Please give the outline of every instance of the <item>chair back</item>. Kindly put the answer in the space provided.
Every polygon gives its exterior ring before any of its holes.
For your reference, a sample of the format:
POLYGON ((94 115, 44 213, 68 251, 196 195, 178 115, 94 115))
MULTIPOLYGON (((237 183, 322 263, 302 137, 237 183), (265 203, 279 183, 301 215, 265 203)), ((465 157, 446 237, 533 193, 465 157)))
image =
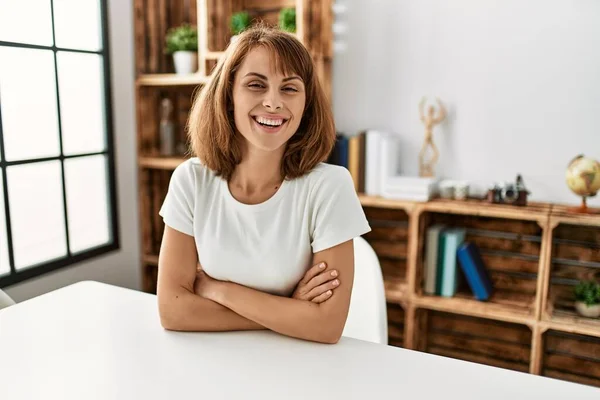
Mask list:
POLYGON ((379 260, 374 250, 364 238, 358 236, 354 241, 354 282, 348 316, 342 336, 350 337, 381 344, 388 344, 387 313, 384 283, 379 260))

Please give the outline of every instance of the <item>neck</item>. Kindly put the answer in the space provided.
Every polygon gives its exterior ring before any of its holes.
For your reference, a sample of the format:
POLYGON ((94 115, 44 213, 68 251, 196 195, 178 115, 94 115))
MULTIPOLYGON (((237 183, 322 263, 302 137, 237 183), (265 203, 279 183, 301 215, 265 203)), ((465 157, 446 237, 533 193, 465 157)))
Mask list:
POLYGON ((281 163, 285 146, 275 151, 266 151, 246 146, 246 150, 243 155, 241 163, 237 165, 231 177, 230 184, 243 192, 247 194, 251 194, 267 190, 280 185, 283 179, 281 172, 281 163))

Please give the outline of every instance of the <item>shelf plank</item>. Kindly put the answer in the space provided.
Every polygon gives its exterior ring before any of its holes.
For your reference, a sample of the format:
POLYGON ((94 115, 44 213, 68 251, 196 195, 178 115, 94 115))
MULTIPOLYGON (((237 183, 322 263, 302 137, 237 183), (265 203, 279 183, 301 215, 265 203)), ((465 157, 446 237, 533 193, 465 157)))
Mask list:
POLYGON ((551 224, 566 223, 564 224, 583 225, 600 226, 600 208, 588 208, 589 212, 585 213, 582 213, 575 211, 576 207, 563 205, 553 205, 550 216, 551 220, 551 224))
POLYGON ((143 256, 143 262, 148 265, 153 266, 158 266, 158 255, 155 255, 147 254, 143 256))
POLYGON ((526 206, 516 206, 504 204, 493 204, 483 200, 474 199, 460 200, 438 199, 434 199, 428 202, 421 203, 422 210, 426 211, 467 215, 524 220, 545 222, 552 208, 550 204, 544 203, 530 203, 526 206))
POLYGON ((572 314, 564 312, 559 312, 555 311, 554 315, 550 316, 545 315, 544 320, 539 324, 545 329, 551 329, 564 332, 578 334, 600 337, 600 319, 595 319, 579 316, 574 313, 572 314))
POLYGON ((405 281, 394 279, 386 279, 384 282, 386 300, 393 303, 405 304, 408 299, 408 286, 405 281))
POLYGON ((503 304, 488 302, 482 302, 471 299, 453 297, 449 298, 437 296, 416 295, 413 300, 417 307, 463 315, 523 324, 532 327, 536 321, 532 314, 534 310, 528 311, 520 307, 503 304))
POLYGON ((206 51, 204 54, 204 58, 207 60, 217 60, 221 58, 225 53, 224 51, 206 51))
POLYGON ((406 211, 410 211, 414 208, 417 203, 410 201, 403 201, 391 199, 387 199, 382 197, 376 196, 370 196, 360 193, 359 192, 358 196, 361 203, 363 207, 373 207, 395 209, 401 209, 406 211))
POLYGON ((139 157, 138 162, 139 166, 144 168, 153 169, 173 170, 183 162, 187 159, 180 157, 139 157))
POLYGON ((160 87, 179 86, 191 86, 202 85, 208 82, 208 77, 198 74, 147 74, 143 75, 140 75, 136 81, 137 86, 156 86, 160 87))

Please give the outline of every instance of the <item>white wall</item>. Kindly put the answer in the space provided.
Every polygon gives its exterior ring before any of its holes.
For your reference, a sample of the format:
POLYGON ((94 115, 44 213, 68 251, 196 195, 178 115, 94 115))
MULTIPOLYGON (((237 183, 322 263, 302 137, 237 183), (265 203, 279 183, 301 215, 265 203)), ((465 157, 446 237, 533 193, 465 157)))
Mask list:
MULTIPOLYGON (((334 59, 334 108, 338 130, 350 133, 369 128, 387 130, 398 134, 402 146, 400 164, 402 174, 418 174, 418 154, 423 138, 423 129, 418 118, 418 102, 423 95, 440 96, 450 110, 450 117, 433 132, 441 154, 437 170, 440 176, 474 181, 484 187, 493 181, 514 179, 521 172, 534 200, 576 203, 580 200, 564 184, 565 166, 579 152, 600 160, 600 0, 337 0, 336 5, 343 12, 336 13, 336 53, 334 59)), ((600 196, 589 204, 600 206, 600 196)))
POLYGON ((116 154, 117 190, 120 223, 121 250, 90 261, 65 268, 58 271, 3 289, 18 302, 82 280, 95 280, 135 289, 140 289, 138 212, 137 211, 137 183, 134 106, 134 61, 132 0, 108 0, 109 9, 110 51, 112 74, 113 120, 116 154))

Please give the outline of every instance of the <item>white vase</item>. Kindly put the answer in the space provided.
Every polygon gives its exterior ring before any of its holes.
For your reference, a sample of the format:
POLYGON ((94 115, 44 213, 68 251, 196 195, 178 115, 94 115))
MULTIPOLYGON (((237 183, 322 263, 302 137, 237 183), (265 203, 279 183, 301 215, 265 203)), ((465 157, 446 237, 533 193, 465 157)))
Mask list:
POLYGON ((576 301, 575 303, 575 307, 578 313, 583 316, 591 318, 596 318, 600 316, 600 304, 597 304, 589 306, 584 303, 585 302, 576 301))
POLYGON ((173 55, 175 70, 176 74, 188 74, 195 73, 198 68, 198 57, 197 52, 189 51, 175 51, 173 55))

